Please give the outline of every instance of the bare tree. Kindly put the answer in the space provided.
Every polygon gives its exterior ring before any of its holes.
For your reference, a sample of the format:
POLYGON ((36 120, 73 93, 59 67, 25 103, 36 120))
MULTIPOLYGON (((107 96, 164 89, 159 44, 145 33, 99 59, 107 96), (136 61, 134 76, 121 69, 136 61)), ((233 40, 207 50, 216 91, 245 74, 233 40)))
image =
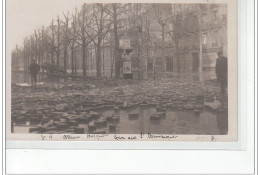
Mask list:
POLYGON ((177 68, 177 72, 180 72, 180 66, 179 49, 179 44, 180 36, 181 36, 177 26, 180 25, 180 15, 176 14, 175 15, 175 10, 173 10, 173 13, 170 20, 169 21, 172 27, 172 30, 168 32, 168 34, 171 38, 174 43, 175 47, 176 58, 177 64, 176 62, 177 68))
POLYGON ((24 69, 23 67, 24 73, 24 82, 27 82, 28 81, 28 77, 26 75, 27 72, 29 67, 29 56, 30 52, 29 48, 30 50, 29 39, 27 38, 25 38, 23 44, 23 65, 24 69))
POLYGON ((39 44, 40 40, 39 42, 40 38, 40 34, 36 32, 38 31, 36 29, 34 32, 35 49, 34 50, 35 54, 35 58, 38 63, 39 63, 40 60, 39 55, 39 44))
POLYGON ((34 35, 31 35, 30 38, 30 52, 31 58, 29 62, 29 66, 30 64, 33 58, 34 60, 35 56, 35 44, 34 35))
POLYGON ((87 34, 88 26, 90 25, 90 21, 91 20, 87 19, 86 12, 87 11, 86 4, 83 4, 83 6, 82 10, 78 15, 77 19, 77 23, 79 30, 77 30, 77 37, 81 42, 79 43, 82 49, 82 64, 83 76, 86 76, 86 49, 89 44, 91 41, 87 34))
MULTIPOLYGON (((144 27, 146 31, 146 52, 147 58, 150 58, 150 53, 149 49, 152 45, 150 30, 151 28, 151 18, 149 14, 146 14, 144 17, 144 26, 146 27, 144 27)), ((148 64, 148 59, 147 61, 147 66, 148 64)))
POLYGON ((41 45, 42 64, 44 64, 48 61, 51 61, 46 59, 50 58, 51 52, 52 49, 50 48, 54 48, 54 46, 52 47, 51 37, 48 34, 48 28, 46 28, 42 27, 42 30, 41 35, 42 33, 41 40, 42 44, 41 45))
POLYGON ((61 21, 63 24, 63 28, 64 26, 63 31, 64 31, 63 34, 63 42, 62 40, 64 47, 64 61, 63 59, 64 65, 64 69, 65 73, 67 72, 67 68, 68 52, 68 46, 70 41, 69 34, 69 20, 70 20, 69 16, 69 12, 67 12, 66 16, 63 12, 63 15, 65 19, 65 21, 61 21))
POLYGON ((139 78, 143 79, 146 75, 146 72, 145 67, 147 67, 147 63, 149 51, 150 37, 150 13, 149 13, 152 9, 152 8, 144 4, 135 4, 136 6, 136 12, 135 12, 133 17, 132 18, 132 22, 137 30, 138 35, 137 36, 137 53, 139 61, 139 78), (146 55, 147 61, 144 56, 143 51, 146 46, 146 55))
POLYGON ((156 22, 161 26, 161 30, 162 44, 162 57, 163 69, 165 73, 166 71, 166 65, 165 52, 164 54, 165 50, 165 45, 164 47, 165 41, 165 27, 169 21, 170 19, 170 17, 168 11, 168 5, 166 4, 159 4, 155 6, 154 7, 154 14, 156 22))
POLYGON ((11 59, 12 71, 18 71, 19 65, 20 60, 18 60, 22 57, 21 50, 18 46, 17 44, 15 48, 12 52, 11 55, 11 59))
POLYGON ((27 71, 28 69, 28 68, 29 64, 28 66, 29 60, 29 47, 30 47, 29 43, 29 39, 27 38, 25 38, 23 44, 23 51, 24 65, 24 71, 27 71))
POLYGON ((59 16, 57 16, 57 27, 55 31, 56 38, 57 42, 56 48, 55 52, 56 50, 57 64, 58 70, 60 67, 60 53, 61 41, 61 37, 60 39, 61 35, 61 21, 59 16))
MULTIPOLYGON (((113 3, 107 9, 106 7, 106 12, 109 14, 112 19, 113 30, 114 40, 114 51, 115 69, 115 74, 116 78, 119 78, 120 76, 120 63, 121 59, 119 53, 119 36, 118 32, 120 17, 122 14, 126 12, 126 11, 125 7, 129 4, 125 4, 113 3)), ((112 63, 114 62, 113 60, 112 63)), ((113 64, 111 65, 113 66, 113 64)), ((113 71, 113 67, 112 68, 113 71)))
POLYGON ((110 29, 111 24, 112 24, 108 19, 108 13, 106 13, 107 9, 106 5, 99 3, 98 3, 92 6, 92 14, 91 14, 93 17, 90 25, 89 26, 90 29, 88 33, 87 31, 88 36, 93 42, 95 45, 97 50, 96 51, 96 74, 99 78, 101 75, 101 48, 102 42, 108 33, 110 29))
POLYGON ((34 49, 35 53, 35 58, 39 65, 42 66, 43 60, 43 48, 44 36, 44 32, 43 27, 40 31, 40 28, 37 32, 37 30, 34 31, 34 35, 35 47, 34 45, 35 51, 34 49))
POLYGON ((44 45, 45 37, 44 32, 44 28, 42 25, 41 33, 41 37, 40 41, 41 39, 40 50, 40 57, 41 57, 40 61, 40 65, 43 65, 44 59, 44 45))
POLYGON ((77 38, 77 22, 76 15, 73 15, 72 13, 72 20, 71 27, 69 31, 69 39, 70 41, 68 46, 70 50, 71 54, 71 65, 72 75, 75 75, 76 73, 76 59, 74 57, 75 50, 77 46, 77 42, 76 44, 77 38))
POLYGON ((143 14, 140 12, 143 4, 135 4, 136 7, 133 19, 134 27, 136 28, 137 32, 137 50, 138 62, 139 68, 138 66, 139 73, 138 77, 139 79, 143 79, 143 59, 142 55, 143 47, 143 33, 144 27, 143 14))
POLYGON ((52 63, 54 60, 55 46, 55 31, 54 20, 52 20, 51 24, 50 28, 51 26, 51 36, 49 37, 48 35, 49 42, 50 40, 50 45, 51 59, 52 63))

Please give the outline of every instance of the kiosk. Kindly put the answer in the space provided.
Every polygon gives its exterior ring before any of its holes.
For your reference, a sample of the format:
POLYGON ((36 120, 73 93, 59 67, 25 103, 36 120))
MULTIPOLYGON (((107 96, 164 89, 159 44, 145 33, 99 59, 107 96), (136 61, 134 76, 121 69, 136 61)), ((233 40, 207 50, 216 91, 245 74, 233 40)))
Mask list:
POLYGON ((126 79, 133 79, 132 65, 131 54, 133 50, 131 46, 130 45, 130 39, 126 37, 121 39, 120 40, 120 50, 122 50, 122 62, 123 60, 122 70, 123 78, 126 79))

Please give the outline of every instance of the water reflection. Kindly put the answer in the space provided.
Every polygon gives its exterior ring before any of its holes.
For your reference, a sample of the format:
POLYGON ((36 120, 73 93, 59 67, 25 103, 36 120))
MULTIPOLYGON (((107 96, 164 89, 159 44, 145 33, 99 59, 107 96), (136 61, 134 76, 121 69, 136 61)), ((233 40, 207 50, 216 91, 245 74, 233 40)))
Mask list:
MULTIPOLYGON (((31 79, 30 74, 29 72, 16 71, 12 71, 11 74, 12 78, 12 82, 13 84, 22 83, 31 83, 31 79)), ((37 78, 38 82, 43 81, 47 80, 46 79, 46 74, 42 73, 39 73, 37 76, 37 78)))
MULTIPOLYGON (((113 116, 115 110, 108 110, 101 113, 101 117, 97 119, 92 120, 87 124, 83 124, 79 123, 74 126, 69 125, 71 124, 65 124, 62 129, 54 126, 51 130, 43 131, 50 133, 75 133, 79 134, 88 133, 106 133, 129 134, 140 134, 141 132, 145 133, 164 134, 180 134, 213 135, 218 135, 227 134, 228 126, 228 121, 227 112, 222 112, 217 114, 205 111, 197 114, 192 111, 167 111, 165 117, 160 118, 157 120, 152 120, 151 116, 156 113, 156 108, 148 108, 144 109, 136 108, 128 111, 124 110, 119 110, 119 120, 109 120, 109 117, 113 116), (134 118, 129 118, 129 114, 136 114, 139 116, 134 118), (90 131, 90 126, 92 128, 90 131)), ((41 130, 36 128, 42 126, 41 124, 37 125, 30 125, 30 122, 22 125, 17 124, 13 128, 14 133, 27 133, 31 132, 40 134, 41 130)))
MULTIPOLYGON (((203 80, 202 81, 213 79, 216 79, 216 76, 214 71, 205 71, 202 73, 195 72, 193 73, 178 73, 170 72, 166 73, 166 77, 172 79, 183 81, 194 82, 203 80)), ((12 71, 12 83, 30 83, 30 74, 29 72, 17 71, 12 71)), ((39 73, 38 76, 38 81, 48 82, 48 78, 46 74, 44 73, 39 73)), ((149 79, 153 79, 153 75, 154 74, 148 73, 152 75, 152 76, 148 76, 149 79)), ((161 79, 158 74, 156 81, 157 80, 161 79)), ((88 76, 94 76, 94 74, 88 74, 88 76)), ((63 81, 62 77, 59 81, 63 81)))
POLYGON ((228 112, 220 112, 216 114, 217 124, 218 127, 220 131, 220 134, 228 134, 228 119, 227 115, 228 117, 228 112))

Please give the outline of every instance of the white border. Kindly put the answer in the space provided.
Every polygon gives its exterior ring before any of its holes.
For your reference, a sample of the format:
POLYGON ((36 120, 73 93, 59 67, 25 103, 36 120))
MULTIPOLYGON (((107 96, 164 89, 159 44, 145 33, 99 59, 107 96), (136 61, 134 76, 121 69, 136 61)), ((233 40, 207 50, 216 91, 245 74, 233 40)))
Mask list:
POLYGON ((5 34, 4 36, 5 30, 5 1, 2 1, 0 7, 2 10, 0 15, 2 22, 2 26, 0 30, 1 32, 1 44, 0 42, 1 48, 1 53, 2 59, 0 62, 0 67, 3 68, 0 72, 0 78, 4 85, 0 86, 1 96, 2 97, 0 103, 1 104, 0 113, 2 114, 1 127, 0 134, 2 136, 1 149, 2 150, 0 154, 1 158, 1 171, 3 175, 6 171, 6 163, 5 159, 6 157, 6 153, 5 131, 5 93, 4 95, 5 89, 5 61, 4 57, 5 53, 5 34))
MULTIPOLYGON (((238 57, 246 58, 246 64, 239 63, 239 69, 242 65, 243 74, 239 76, 243 84, 239 83, 239 92, 243 92, 239 96, 240 101, 239 116, 246 116, 246 123, 247 127, 241 132, 243 138, 246 134, 247 141, 244 151, 232 151, 218 150, 214 151, 206 150, 191 150, 187 151, 179 150, 159 150, 155 151, 151 150, 140 151, 136 150, 120 150, 116 151, 108 150, 49 150, 15 149, 7 149, 7 173, 64 173, 68 174, 83 173, 156 173, 161 174, 166 173, 205 174, 211 173, 218 174, 222 173, 243 174, 253 174, 254 172, 254 114, 254 64, 254 47, 253 43, 254 37, 253 26, 254 20, 253 16, 254 0, 239 0, 240 8, 247 9, 247 17, 242 13, 238 14, 241 19, 247 19, 244 24, 239 23, 239 33, 244 30, 241 41, 244 47, 239 46, 240 53, 238 57), (246 94, 242 91, 246 87, 246 94), (245 47, 248 52, 245 53, 245 47)), ((241 123, 245 122, 242 118, 241 123)))
MULTIPOLYGON (((236 150, 245 149, 246 143, 246 119, 239 112, 238 117, 238 141, 228 140, 228 136, 213 136, 217 138, 216 141, 210 142, 212 136, 199 136, 193 135, 194 141, 186 141, 185 137, 186 138, 190 136, 182 135, 180 139, 176 139, 169 141, 157 142, 156 140, 147 142, 143 141, 133 141, 135 142, 127 141, 118 142, 116 141, 103 141, 105 142, 97 141, 99 142, 91 141, 81 141, 77 142, 75 141, 71 142, 65 141, 55 141, 50 142, 46 141, 23 141, 19 140, 13 141, 11 140, 7 141, 7 148, 34 148, 39 149, 43 148, 62 149, 217 149, 236 150), (221 140, 222 142, 218 141, 218 138, 222 138, 222 137, 227 139, 221 140), (196 137, 199 137, 197 142, 196 137)), ((246 67, 240 65, 238 72, 240 72, 240 76, 238 78, 241 85, 238 87, 238 91, 245 91, 246 80, 246 76, 241 76, 241 75, 246 75, 246 67)), ((246 42, 239 42, 238 50, 239 50, 238 64, 242 65, 246 65, 246 60, 242 58, 246 58, 246 53, 244 49, 246 45, 246 42)), ((240 12, 243 18, 238 17, 243 21, 239 21, 242 27, 238 30, 240 36, 244 36, 241 34, 246 32, 246 10, 240 12)), ((238 109, 242 109, 239 111, 244 114, 246 113, 246 100, 239 100, 238 109)), ((239 4, 238 3, 239 9, 246 7, 246 2, 244 1, 239 4)), ((16 134, 15 135, 20 137, 22 140, 24 135, 16 134)), ((42 135, 38 134, 36 138, 40 139, 42 135)), ((185 0, 185 2, 195 2, 192 0, 185 0)), ((229 112, 229 116, 233 115, 231 109, 229 112)), ((233 122, 229 117, 229 123, 233 122)), ((219 2, 226 2, 221 0, 216 1, 219 2)), ((235 120, 236 118, 236 114, 234 114, 235 120)), ((230 36, 228 41, 231 41, 230 36)), ((239 38, 239 40, 246 38, 239 38)), ((228 3, 231 4, 237 4, 235 3, 228 3)), ((236 16, 234 13, 232 16, 236 16)), ((241 97, 245 99, 245 96, 241 97)), ((61 138, 64 135, 60 135, 61 138)), ((231 20, 229 18, 229 23, 231 20)), ((231 106, 233 104, 228 104, 231 106)), ((48 135, 45 136, 49 137, 48 135)))

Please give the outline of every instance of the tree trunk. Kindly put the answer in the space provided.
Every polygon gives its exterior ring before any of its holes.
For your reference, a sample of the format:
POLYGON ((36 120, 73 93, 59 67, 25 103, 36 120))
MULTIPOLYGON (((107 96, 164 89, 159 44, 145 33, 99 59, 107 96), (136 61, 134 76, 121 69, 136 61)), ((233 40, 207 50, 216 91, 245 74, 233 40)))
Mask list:
POLYGON ((149 49, 150 45, 149 46, 150 42, 150 34, 148 29, 148 36, 146 44, 147 44, 146 47, 147 45, 146 50, 147 48, 146 53, 146 57, 147 55, 146 60, 146 78, 148 79, 149 78, 148 71, 148 64, 150 57, 149 49))
POLYGON ((53 21, 52 19, 51 29, 52 33, 51 44, 51 60, 53 63, 54 59, 54 28, 53 21))
POLYGON ((165 32, 164 29, 164 25, 162 25, 162 59, 163 67, 163 71, 166 72, 166 61, 164 51, 165 53, 164 44, 164 39, 165 41, 164 32, 165 32))
POLYGON ((57 29, 57 66, 59 70, 60 67, 60 21, 58 17, 57 24, 58 22, 57 29))
POLYGON ((137 39, 138 45, 137 43, 138 47, 138 50, 137 48, 138 54, 137 52, 138 58, 138 66, 139 64, 138 69, 138 80, 142 79, 142 72, 143 74, 142 69, 143 65, 142 62, 143 62, 141 53, 141 49, 140 46, 141 48, 141 43, 139 41, 139 37, 137 38, 138 40, 137 39))
POLYGON ((92 71, 93 67, 92 59, 93 55, 93 51, 91 47, 90 52, 90 71, 92 71))
POLYGON ((115 59, 115 74, 116 78, 119 78, 120 76, 120 61, 118 52, 119 46, 119 41, 117 29, 118 25, 117 14, 116 4, 113 5, 114 22, 114 29, 115 45, 114 55, 115 59))
POLYGON ((71 51, 71 69, 72 75, 76 75, 74 73, 74 49, 72 46, 71 51))
POLYGON ((179 52, 179 41, 177 38, 175 42, 176 44, 176 49, 177 63, 177 72, 180 73, 180 65, 179 52))
POLYGON ((41 63, 39 64, 43 65, 44 61, 44 46, 43 48, 44 42, 44 29, 42 26, 41 39, 41 63))
POLYGON ((24 74, 24 82, 26 82, 26 57, 25 48, 25 44, 24 46, 24 52, 23 56, 24 68, 24 72, 23 70, 24 74))
POLYGON ((116 78, 119 78, 120 76, 120 61, 118 51, 119 46, 118 39, 119 38, 115 39, 118 41, 115 42, 116 46, 115 44, 115 49, 114 54, 115 52, 114 56, 115 64, 115 74, 116 78))
POLYGON ((105 75, 105 50, 104 41, 103 39, 103 43, 102 56, 102 63, 103 69, 102 74, 103 72, 103 78, 105 75))
POLYGON ((96 55, 96 70, 97 72, 96 73, 97 77, 101 77, 101 48, 100 44, 101 46, 101 41, 98 41, 96 55))
POLYGON ((74 70, 76 76, 77 74, 77 55, 75 55, 74 61, 75 65, 74 63, 74 70))
POLYGON ((64 51, 64 71, 66 74, 67 70, 67 44, 65 44, 64 51))
POLYGON ((54 59, 54 46, 52 44, 51 51, 51 60, 53 63, 54 59))
POLYGON ((59 70, 60 66, 60 58, 59 60, 60 54, 60 50, 59 52, 60 48, 58 45, 57 52, 57 66, 59 70))
POLYGON ((86 67, 85 64, 86 66, 85 59, 85 51, 86 47, 85 42, 83 42, 82 51, 82 61, 83 65, 82 63, 83 76, 86 76, 86 67))
POLYGON ((115 52, 112 51, 116 51, 111 49, 110 48, 111 54, 111 79, 113 75, 114 59, 115 52))
POLYGON ((64 39, 65 37, 64 52, 64 68, 65 74, 67 72, 67 68, 68 54, 67 52, 68 48, 68 27, 69 19, 67 16, 65 26, 65 34, 64 39))

